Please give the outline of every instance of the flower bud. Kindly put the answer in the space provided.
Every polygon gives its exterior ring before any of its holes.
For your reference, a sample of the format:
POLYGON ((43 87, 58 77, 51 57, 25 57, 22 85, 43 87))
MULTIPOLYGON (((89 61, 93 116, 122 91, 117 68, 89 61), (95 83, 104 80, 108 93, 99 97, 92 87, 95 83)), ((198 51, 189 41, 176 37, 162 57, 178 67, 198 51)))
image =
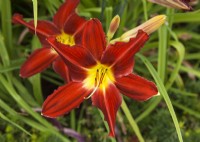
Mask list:
POLYGON ((192 0, 148 0, 149 2, 156 3, 160 5, 172 8, 181 9, 187 10, 191 10, 192 9, 190 5, 189 6, 189 2, 192 0))
POLYGON ((120 18, 117 14, 112 20, 110 24, 110 27, 109 27, 107 35, 108 41, 110 41, 110 38, 111 40, 117 30, 119 26, 120 22, 120 18))
POLYGON ((166 16, 164 15, 159 15, 154 17, 142 24, 137 27, 130 30, 123 34, 122 36, 111 41, 110 43, 113 44, 118 41, 127 42, 131 39, 129 38, 133 38, 136 37, 136 36, 138 32, 138 30, 142 30, 148 34, 148 35, 152 33, 158 29, 166 20, 166 16))

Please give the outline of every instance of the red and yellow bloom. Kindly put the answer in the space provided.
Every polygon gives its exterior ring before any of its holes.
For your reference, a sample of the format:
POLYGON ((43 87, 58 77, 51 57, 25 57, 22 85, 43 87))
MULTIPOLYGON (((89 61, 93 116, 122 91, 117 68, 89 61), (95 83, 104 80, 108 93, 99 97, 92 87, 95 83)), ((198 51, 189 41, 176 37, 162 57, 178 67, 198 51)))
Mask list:
POLYGON ((55 92, 46 99, 43 105, 42 112, 43 115, 49 117, 57 117, 64 114, 69 112, 70 110, 79 106, 85 99, 92 98, 92 102, 94 106, 98 107, 103 113, 108 124, 110 128, 110 136, 115 136, 115 132, 114 132, 116 115, 117 111, 120 106, 122 101, 122 96, 119 94, 121 93, 131 98, 139 101, 143 101, 148 99, 158 94, 157 88, 154 83, 147 80, 137 75, 132 73, 134 64, 133 60, 134 56, 140 49, 149 38, 147 34, 143 31, 139 31, 136 37, 131 39, 128 43, 121 42, 117 42, 113 45, 109 44, 106 48, 106 39, 100 22, 96 19, 92 19, 86 22, 83 32, 82 39, 82 46, 75 45, 71 49, 69 45, 64 45, 60 43, 53 37, 48 39, 48 41, 51 45, 58 53, 63 59, 69 68, 69 70, 72 80, 73 81, 63 86, 58 88, 55 92))
POLYGON ((42 44, 43 48, 37 50, 32 53, 28 59, 22 66, 20 71, 20 75, 23 77, 29 77, 44 70, 45 69, 52 63, 53 63, 53 67, 55 71, 61 75, 66 81, 69 81, 70 76, 69 76, 67 67, 59 57, 59 56, 56 51, 52 49, 50 45, 46 40, 47 37, 51 36, 55 36, 57 41, 63 44, 70 46, 72 46, 76 44, 80 44, 81 39, 80 35, 83 25, 87 21, 76 14, 75 9, 79 3, 79 0, 66 0, 64 4, 62 5, 54 16, 53 18, 53 22, 42 20, 36 21, 38 22, 36 30, 34 26, 34 22, 32 19, 30 22, 26 22, 23 20, 23 16, 19 14, 15 14, 12 19, 14 23, 25 25, 34 34, 36 33, 40 40, 42 44))

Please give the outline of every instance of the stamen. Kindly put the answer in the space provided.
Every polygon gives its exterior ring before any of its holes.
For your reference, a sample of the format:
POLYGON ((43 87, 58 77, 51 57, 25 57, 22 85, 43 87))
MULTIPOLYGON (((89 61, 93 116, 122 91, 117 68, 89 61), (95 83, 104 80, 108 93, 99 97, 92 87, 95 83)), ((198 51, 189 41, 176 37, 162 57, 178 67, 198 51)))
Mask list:
POLYGON ((99 69, 97 69, 96 77, 98 81, 99 79, 99 69))
POLYGON ((95 76, 95 86, 97 86, 97 78, 95 76))
POLYGON ((99 80, 99 86, 102 82, 103 78, 103 71, 101 74, 100 82, 99 80))
POLYGON ((99 79, 99 70, 97 69, 96 73, 95 82, 95 86, 97 86, 98 82, 97 82, 99 79))
POLYGON ((96 71, 95 83, 95 87, 91 94, 87 97, 84 97, 84 99, 88 99, 93 96, 96 91, 102 83, 105 75, 108 69, 102 68, 98 69, 96 71), (99 74, 101 72, 100 78, 99 79, 99 74), (100 69, 100 72, 99 71, 100 69))
POLYGON ((107 69, 103 69, 100 80, 99 85, 103 82, 104 77, 107 71, 107 69))

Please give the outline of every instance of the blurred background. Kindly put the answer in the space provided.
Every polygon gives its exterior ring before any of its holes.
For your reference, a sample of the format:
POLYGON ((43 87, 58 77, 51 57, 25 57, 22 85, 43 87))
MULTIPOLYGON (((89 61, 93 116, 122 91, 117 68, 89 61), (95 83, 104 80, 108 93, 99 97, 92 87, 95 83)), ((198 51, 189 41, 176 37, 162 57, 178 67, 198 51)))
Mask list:
MULTIPOLYGON (((31 34, 24 26, 12 24, 11 20, 13 13, 21 13, 27 21, 33 19, 33 0, 0 0, 0 100, 0 142, 60 142, 64 141, 75 142, 111 142, 115 141, 122 142, 137 142, 143 139, 147 142, 175 142, 179 141, 169 108, 165 100, 161 96, 153 98, 145 102, 137 102, 128 98, 124 97, 126 103, 131 116, 127 117, 127 113, 121 109, 118 111, 116 123, 116 140, 109 138, 105 123, 102 118, 97 108, 93 107, 90 100, 84 101, 79 108, 62 117, 55 119, 46 119, 40 115, 41 106, 46 97, 52 93, 57 87, 64 84, 64 81, 50 68, 41 73, 27 79, 20 78, 19 73, 20 67, 33 50, 42 47, 36 35, 31 34), (130 119, 137 123, 142 138, 138 139, 138 135, 136 134, 130 119), (56 130, 55 125, 60 131, 56 130)), ((153 75, 157 74, 164 85, 163 91, 167 91, 169 97, 175 111, 183 137, 185 142, 200 142, 200 41, 200 4, 197 0, 192 2, 193 11, 186 11, 168 8, 142 0, 81 0, 77 10, 78 14, 88 19, 94 17, 100 19, 104 28, 105 33, 107 33, 110 22, 114 16, 118 14, 121 19, 120 25, 114 37, 117 38, 125 32, 139 25, 154 16, 159 14, 163 14, 167 15, 167 22, 157 31, 150 35, 150 39, 140 52, 150 63, 150 65, 158 72, 152 73, 146 66, 143 60, 138 56, 135 57, 135 63, 134 72, 155 82, 155 78, 153 75)), ((37 19, 44 20, 50 20, 64 0, 39 0, 37 10, 37 19)), ((161 84, 156 82, 159 87, 161 84)))

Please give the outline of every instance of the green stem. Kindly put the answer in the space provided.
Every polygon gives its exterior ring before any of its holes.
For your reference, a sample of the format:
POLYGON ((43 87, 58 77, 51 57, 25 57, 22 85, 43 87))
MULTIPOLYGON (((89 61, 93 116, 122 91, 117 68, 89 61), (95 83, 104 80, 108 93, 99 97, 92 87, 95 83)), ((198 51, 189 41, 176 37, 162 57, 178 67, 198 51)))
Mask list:
MULTIPOLYGON (((102 112, 100 112, 102 111, 98 109, 98 110, 103 121, 107 131, 109 132, 109 130, 110 132, 109 127, 106 121, 104 121, 104 116, 102 112)), ((109 138, 111 138, 111 142, 116 142, 116 139, 111 137, 109 138)))
POLYGON ((76 120, 75 115, 75 110, 72 110, 70 113, 70 124, 72 129, 75 130, 76 130, 76 125, 75 124, 76 120))
POLYGON ((122 100, 122 104, 121 107, 127 118, 130 124, 134 131, 140 142, 144 142, 144 138, 142 136, 138 126, 136 122, 133 118, 124 100, 122 100))
POLYGON ((81 110, 80 111, 78 121, 77 128, 77 132, 80 133, 81 131, 81 121, 83 117, 83 112, 85 111, 82 111, 86 109, 84 109, 85 107, 84 103, 83 106, 81 110))
POLYGON ((145 21, 149 20, 148 19, 147 6, 146 0, 142 0, 143 5, 144 15, 145 21))

